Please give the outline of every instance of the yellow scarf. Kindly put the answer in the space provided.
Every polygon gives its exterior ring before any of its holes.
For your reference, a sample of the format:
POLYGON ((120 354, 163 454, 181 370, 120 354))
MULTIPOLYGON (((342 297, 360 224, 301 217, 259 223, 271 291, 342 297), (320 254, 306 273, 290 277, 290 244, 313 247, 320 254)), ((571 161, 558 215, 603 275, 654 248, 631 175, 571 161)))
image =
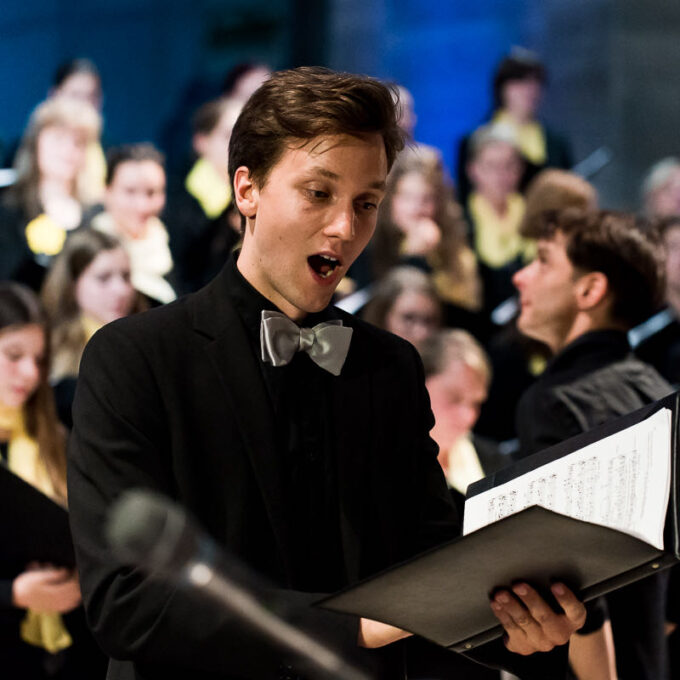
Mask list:
POLYGON ((62 250, 66 237, 66 230, 50 217, 43 213, 29 222, 25 229, 25 234, 28 245, 30 249, 33 253, 51 256, 57 255, 62 250))
POLYGON ((86 344, 92 337, 104 324, 100 321, 91 316, 85 314, 81 314, 81 323, 85 337, 86 344))
POLYGON ((185 184, 186 189, 198 201, 207 217, 213 219, 219 216, 230 203, 232 198, 229 184, 226 177, 221 177, 212 164, 204 158, 199 158, 186 177, 185 184))
POLYGON ((511 116, 506 112, 502 110, 497 112, 493 119, 493 123, 500 122, 508 125, 514 130, 517 143, 523 156, 532 163, 536 165, 544 165, 547 159, 547 154, 545 134, 542 125, 535 121, 520 124, 513 120, 511 116))
POLYGON ((533 244, 520 236, 519 227, 524 214, 524 199, 518 194, 511 194, 507 201, 507 209, 505 215, 500 216, 486 199, 474 191, 470 196, 468 206, 474 225, 474 241, 475 249, 481 261, 493 268, 500 268, 520 255, 528 260, 533 254, 533 244))
POLYGON ((484 477, 484 473, 476 451, 470 438, 466 435, 458 439, 451 447, 447 453, 447 464, 445 475, 449 486, 457 490, 465 496, 467 488, 470 484, 484 477))
MULTIPOLYGON (((37 442, 26 432, 22 408, 10 408, 0 404, 0 429, 10 432, 8 452, 8 466, 11 471, 43 493, 55 499, 55 492, 47 471, 40 457, 37 442)), ((20 626, 21 637, 27 643, 44 648, 51 653, 55 653, 70 646, 73 640, 64 625, 60 614, 56 612, 40 612, 28 609, 26 615, 20 626)))

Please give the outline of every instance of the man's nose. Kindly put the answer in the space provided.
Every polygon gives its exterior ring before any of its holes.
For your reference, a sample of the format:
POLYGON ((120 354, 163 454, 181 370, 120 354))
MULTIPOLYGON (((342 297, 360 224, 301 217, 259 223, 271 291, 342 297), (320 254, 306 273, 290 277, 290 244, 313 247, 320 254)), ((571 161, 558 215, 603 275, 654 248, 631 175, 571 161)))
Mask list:
POLYGON ((340 206, 337 211, 333 216, 331 221, 325 231, 327 235, 336 237, 344 241, 348 241, 354 239, 354 228, 355 214, 354 205, 348 206, 340 206))
POLYGON ((512 278, 513 285, 520 291, 524 285, 527 271, 531 264, 524 267, 515 273, 512 278))

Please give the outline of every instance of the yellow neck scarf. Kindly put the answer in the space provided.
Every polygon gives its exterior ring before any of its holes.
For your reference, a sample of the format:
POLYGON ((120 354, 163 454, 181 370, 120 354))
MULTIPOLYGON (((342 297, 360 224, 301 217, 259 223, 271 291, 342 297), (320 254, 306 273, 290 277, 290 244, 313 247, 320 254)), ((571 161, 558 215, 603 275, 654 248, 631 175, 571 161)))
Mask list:
POLYGON ((104 324, 100 321, 91 316, 82 313, 81 318, 81 323, 85 337, 86 344, 92 337, 104 324))
POLYGON ((505 111, 501 110, 496 113, 493 119, 493 123, 501 122, 512 127, 515 133, 518 145, 523 156, 532 163, 536 165, 544 165, 547 159, 547 154, 545 134, 542 125, 535 121, 524 123, 518 123, 505 111))
MULTIPOLYGON (((0 403, 0 430, 9 431, 8 466, 11 471, 43 493, 53 498, 55 497, 54 489, 46 469, 40 457, 37 443, 26 431, 22 408, 10 408, 0 403)), ((29 644, 42 647, 52 654, 71 646, 72 639, 64 625, 60 614, 55 612, 42 612, 28 610, 24 619, 21 623, 20 630, 22 639, 29 644)))
POLYGON ((202 157, 194 165, 185 180, 185 186, 187 190, 200 204, 207 217, 213 219, 219 216, 230 203, 232 198, 229 184, 226 177, 221 177, 212 164, 202 157))
POLYGON ((445 472, 446 479, 449 486, 457 490, 465 496, 467 488, 470 484, 482 478, 484 474, 479 458, 473 444, 469 436, 463 436, 454 443, 447 453, 447 466, 445 472))
POLYGON ((66 230, 49 216, 43 213, 29 222, 25 228, 25 234, 28 246, 33 253, 51 256, 57 255, 62 249, 66 239, 66 230))
POLYGON ((529 258, 532 254, 532 244, 519 235, 519 228, 524 212, 524 199, 518 194, 511 194, 507 200, 507 208, 505 214, 501 216, 485 198, 475 192, 470 195, 468 206, 474 228, 474 241, 475 249, 481 261, 492 268, 499 268, 512 261, 519 255, 529 258))

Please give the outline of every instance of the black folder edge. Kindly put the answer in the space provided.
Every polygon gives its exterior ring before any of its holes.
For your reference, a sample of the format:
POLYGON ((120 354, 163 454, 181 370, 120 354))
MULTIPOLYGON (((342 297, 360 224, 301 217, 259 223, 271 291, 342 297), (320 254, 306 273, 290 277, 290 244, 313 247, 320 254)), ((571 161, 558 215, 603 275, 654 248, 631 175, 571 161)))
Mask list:
MULTIPOLYGON (((664 531, 664 553, 658 553, 649 561, 625 572, 587 588, 577 594, 586 601, 607 593, 680 562, 680 550, 679 525, 680 521, 677 477, 678 471, 678 423, 680 407, 680 392, 676 392, 656 402, 529 456, 478 481, 468 487, 468 496, 473 496, 510 481, 526 473, 639 423, 666 407, 671 411, 671 479, 669 500, 664 531)), ((379 580, 381 576, 442 548, 441 544, 390 567, 356 584, 351 585, 314 603, 318 606, 337 611, 332 604, 333 599, 350 591, 356 586, 379 580)), ((500 637, 503 633, 503 627, 498 625, 449 646, 452 651, 465 652, 500 637)), ((448 543, 464 540, 464 535, 448 543)), ((361 617, 361 612, 352 612, 361 617)), ((507 517, 497 521, 503 522, 507 517)))
POLYGON ((25 560, 26 564, 36 560, 70 568, 75 567, 75 559, 67 509, 11 471, 5 463, 0 462, 0 485, 4 498, 0 506, 7 505, 8 514, 4 515, 6 521, 15 522, 18 515, 36 528, 34 531, 27 532, 27 547, 25 560), (19 502, 14 504, 10 501, 20 496, 19 502), (43 535, 44 541, 35 537, 43 535))
MULTIPOLYGON (((318 606, 338 612, 373 618, 387 624, 401 628, 441 645, 423 630, 412 630, 401 620, 395 620, 388 617, 372 615, 370 611, 359 611, 362 607, 348 606, 336 600, 342 600, 342 596, 353 591, 356 587, 362 587, 381 580, 384 575, 394 572, 423 558, 447 549, 475 534, 483 534, 485 529, 501 526, 506 523, 513 524, 520 520, 520 516, 532 512, 540 512, 547 516, 558 516, 563 520, 576 524, 589 525, 598 529, 603 535, 612 534, 625 535, 627 541, 643 545, 648 554, 645 560, 631 569, 579 591, 578 595, 582 600, 587 601, 628 584, 673 564, 677 561, 644 541, 623 532, 601 525, 583 521, 534 505, 513 514, 509 515, 466 536, 461 536, 423 552, 413 558, 407 559, 372 576, 356 584, 351 585, 315 603, 318 606)), ((466 652, 501 636, 504 632, 500 624, 480 631, 470 636, 448 645, 448 649, 458 652, 466 652)))

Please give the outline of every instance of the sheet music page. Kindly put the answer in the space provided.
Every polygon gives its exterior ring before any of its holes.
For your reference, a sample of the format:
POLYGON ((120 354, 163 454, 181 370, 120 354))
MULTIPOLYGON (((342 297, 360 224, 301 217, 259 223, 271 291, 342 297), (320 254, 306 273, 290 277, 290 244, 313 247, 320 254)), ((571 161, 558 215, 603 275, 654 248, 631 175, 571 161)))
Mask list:
POLYGON ((665 520, 670 491, 672 415, 670 409, 661 409, 644 421, 596 442, 501 485, 467 499, 465 503, 463 533, 467 534, 532 505, 538 505, 565 515, 622 531, 641 539, 662 550, 665 520))

